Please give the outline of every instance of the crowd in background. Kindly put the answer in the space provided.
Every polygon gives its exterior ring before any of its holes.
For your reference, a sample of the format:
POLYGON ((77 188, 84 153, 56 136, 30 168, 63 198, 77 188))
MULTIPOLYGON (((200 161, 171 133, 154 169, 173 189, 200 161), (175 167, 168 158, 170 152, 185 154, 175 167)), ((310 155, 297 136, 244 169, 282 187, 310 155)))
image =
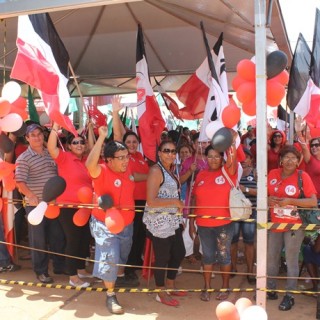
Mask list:
MULTIPOLYGON (((16 139, 16 148, 12 154, 5 155, 5 159, 17 163, 15 175, 17 188, 14 192, 14 199, 25 198, 26 206, 17 205, 15 219, 15 237, 18 244, 23 240, 24 224, 28 226, 27 236, 31 250, 32 266, 38 280, 43 283, 51 283, 55 280, 49 274, 49 254, 31 249, 49 250, 62 255, 52 255, 54 274, 68 274, 70 285, 84 288, 90 286, 90 279, 94 277, 102 279, 107 290, 106 306, 111 313, 121 314, 125 311, 114 293, 114 287, 139 287, 139 272, 143 264, 144 251, 146 239, 151 241, 154 254, 154 272, 156 289, 171 289, 170 293, 160 290, 155 300, 170 307, 181 304, 177 298, 188 293, 176 290, 175 280, 183 259, 194 264, 200 257, 205 289, 210 289, 215 265, 219 266, 221 273, 221 288, 230 289, 229 278, 237 275, 238 241, 243 238, 248 284, 255 285, 255 247, 256 223, 213 219, 217 217, 230 217, 228 206, 230 189, 229 178, 240 188, 253 205, 252 218, 257 219, 257 180, 260 174, 256 172, 256 128, 250 125, 244 134, 232 130, 233 140, 229 148, 223 153, 216 150, 209 140, 199 142, 199 133, 180 126, 175 130, 165 130, 159 139, 156 163, 152 163, 139 151, 140 141, 139 134, 124 126, 119 116, 122 107, 120 97, 113 97, 113 134, 108 138, 108 128, 101 126, 95 136, 91 122, 78 136, 62 133, 57 123, 49 130, 35 123, 29 123, 24 139, 16 139), (123 229, 112 233, 105 221, 105 211, 100 208, 92 211, 91 218, 84 226, 76 226, 73 221, 77 208, 62 208, 57 219, 45 218, 38 226, 28 223, 26 217, 42 201, 42 190, 47 180, 57 174, 66 180, 66 189, 55 201, 63 203, 79 203, 76 191, 84 185, 93 191, 92 204, 98 204, 98 198, 105 195, 111 196, 114 207, 119 208, 123 229), (92 274, 86 270, 85 259, 90 256, 90 245, 95 249, 95 262, 92 274), (238 163, 236 142, 239 134, 245 157, 238 163), (196 215, 190 220, 188 214, 196 215)), ((294 207, 316 207, 320 197, 320 138, 311 138, 301 119, 296 119, 296 139, 293 145, 289 144, 283 131, 268 127, 268 190, 269 218, 272 222, 301 223, 299 216, 294 214, 294 207), (303 182, 303 198, 298 183, 300 175, 303 182)), ((287 267, 286 290, 296 290, 299 273, 299 256, 305 236, 304 230, 270 230, 268 237, 268 276, 268 299, 278 300, 276 279, 283 254, 287 267)), ((319 239, 316 235, 304 248, 306 268, 312 277, 316 277, 319 263, 319 239)), ((5 245, 0 244, 0 272, 16 271, 21 268, 12 261, 5 245)), ((294 304, 294 297, 287 292, 279 305, 279 310, 290 310, 294 304)), ((216 300, 227 300, 229 294, 227 290, 216 295, 216 300)), ((203 301, 210 301, 211 294, 204 290, 199 297, 203 301)), ((314 280, 311 290, 317 291, 318 282, 314 280)), ((2 222, 0 228, 0 240, 4 241, 2 222)))

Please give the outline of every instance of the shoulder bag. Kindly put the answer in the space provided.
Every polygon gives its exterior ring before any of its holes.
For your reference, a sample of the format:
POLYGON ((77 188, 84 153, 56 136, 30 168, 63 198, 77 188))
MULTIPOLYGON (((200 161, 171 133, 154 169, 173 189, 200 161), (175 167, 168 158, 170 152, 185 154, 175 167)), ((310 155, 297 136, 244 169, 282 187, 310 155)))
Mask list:
MULTIPOLYGON (((313 224, 320 225, 320 211, 316 208, 300 208, 302 207, 298 208, 298 212, 303 224, 313 224)), ((300 195, 299 198, 305 198, 305 196, 303 190, 302 170, 298 170, 298 186, 300 191, 300 195)))
POLYGON ((231 218, 248 219, 249 219, 252 213, 252 204, 250 200, 246 198, 242 191, 240 190, 239 185, 235 186, 231 179, 225 170, 223 166, 222 168, 222 172, 225 177, 228 181, 231 186, 230 194, 229 196, 229 200, 230 214, 231 218))

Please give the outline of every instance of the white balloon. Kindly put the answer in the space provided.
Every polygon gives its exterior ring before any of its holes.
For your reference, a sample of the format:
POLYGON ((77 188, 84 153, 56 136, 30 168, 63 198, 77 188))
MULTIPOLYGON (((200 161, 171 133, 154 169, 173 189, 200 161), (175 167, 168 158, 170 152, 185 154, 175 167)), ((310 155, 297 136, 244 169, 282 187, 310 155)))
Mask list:
POLYGON ((205 130, 207 137, 211 140, 216 131, 225 126, 223 124, 221 121, 218 120, 210 122, 206 127, 205 130))
POLYGON ((13 81, 8 81, 4 86, 2 90, 2 97, 12 103, 18 99, 20 97, 21 93, 21 88, 19 84, 17 82, 13 81))
POLYGON ((240 320, 268 320, 268 316, 266 312, 262 307, 255 305, 247 308, 242 312, 240 316, 240 320))
POLYGON ((42 222, 44 215, 45 212, 48 206, 48 205, 46 202, 42 201, 29 213, 28 218, 29 223, 33 225, 38 225, 42 222))
POLYGON ((11 113, 0 119, 0 127, 2 131, 9 132, 14 132, 20 129, 23 123, 23 120, 19 114, 13 113, 11 113))

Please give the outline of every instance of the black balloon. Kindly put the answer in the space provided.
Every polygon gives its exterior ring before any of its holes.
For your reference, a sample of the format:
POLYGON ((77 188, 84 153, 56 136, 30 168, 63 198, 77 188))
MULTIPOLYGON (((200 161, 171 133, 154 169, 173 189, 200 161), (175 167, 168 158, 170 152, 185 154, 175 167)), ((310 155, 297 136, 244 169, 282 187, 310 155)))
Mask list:
POLYGON ((288 60, 287 55, 282 51, 278 50, 272 52, 267 55, 267 59, 266 63, 267 67, 267 75, 268 79, 270 79, 278 75, 279 74, 286 68, 288 60))
POLYGON ((26 123, 23 122, 22 126, 16 131, 15 131, 11 133, 18 137, 24 136, 25 135, 27 126, 26 123))
POLYGON ((11 140, 9 138, 6 134, 2 132, 0 135, 0 150, 4 152, 4 153, 8 153, 14 150, 14 142, 11 140))
POLYGON ((113 207, 114 203, 112 197, 110 195, 106 194, 99 196, 98 199, 98 204, 101 209, 106 210, 112 207, 113 207))
POLYGON ((49 202, 55 199, 59 196, 65 191, 66 187, 66 182, 63 177, 58 176, 54 176, 47 181, 43 189, 42 197, 44 202, 49 202))
POLYGON ((225 127, 223 127, 216 131, 217 132, 213 135, 211 143, 214 149, 218 151, 219 152, 223 152, 227 150, 231 145, 233 141, 233 136, 230 129, 225 127))

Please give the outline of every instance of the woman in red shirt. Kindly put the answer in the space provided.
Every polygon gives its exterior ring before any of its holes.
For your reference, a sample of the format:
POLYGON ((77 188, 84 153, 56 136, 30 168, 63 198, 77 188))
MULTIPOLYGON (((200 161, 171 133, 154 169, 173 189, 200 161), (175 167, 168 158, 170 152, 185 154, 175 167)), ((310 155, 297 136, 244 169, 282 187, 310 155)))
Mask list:
MULTIPOLYGON (((270 209, 271 222, 276 223, 302 223, 301 220, 295 210, 297 206, 307 208, 317 206, 316 190, 309 175, 305 172, 301 170, 301 176, 305 198, 300 198, 300 191, 298 183, 298 169, 300 154, 295 147, 289 145, 282 148, 280 152, 280 163, 281 167, 270 171, 268 175, 268 202, 270 209)), ((278 275, 282 249, 284 248, 287 267, 287 271, 288 277, 286 287, 287 290, 297 290, 297 278, 299 274, 299 255, 300 249, 304 236, 304 230, 300 229, 294 231, 283 229, 285 230, 271 230, 268 239, 267 267, 268 281, 267 285, 270 290, 276 289, 276 280, 272 278, 278 275)), ((294 304, 294 298, 287 292, 279 306, 279 310, 286 311, 291 309, 294 304)), ((268 299, 273 300, 278 299, 278 295, 275 291, 267 292, 268 299)))
MULTIPOLYGON (((223 153, 220 153, 210 145, 205 150, 209 168, 198 173, 193 187, 191 205, 193 213, 200 216, 204 215, 215 217, 230 217, 229 204, 229 196, 231 187, 222 170, 223 167, 231 179, 236 185, 237 175, 237 164, 235 142, 227 151, 227 159, 224 163, 223 153)), ((204 289, 211 289, 211 276, 213 269, 213 264, 218 263, 222 272, 222 288, 229 288, 229 283, 231 268, 231 244, 234 229, 232 221, 203 218, 197 217, 196 221, 203 253, 203 260, 204 280, 205 284, 204 289)), ((190 225, 189 230, 191 238, 194 238, 196 230, 195 231, 194 219, 190 219, 190 225)), ((229 292, 219 292, 215 299, 220 300, 224 300, 228 298, 229 292)), ((210 293, 204 290, 199 298, 203 301, 210 301, 210 293)))

